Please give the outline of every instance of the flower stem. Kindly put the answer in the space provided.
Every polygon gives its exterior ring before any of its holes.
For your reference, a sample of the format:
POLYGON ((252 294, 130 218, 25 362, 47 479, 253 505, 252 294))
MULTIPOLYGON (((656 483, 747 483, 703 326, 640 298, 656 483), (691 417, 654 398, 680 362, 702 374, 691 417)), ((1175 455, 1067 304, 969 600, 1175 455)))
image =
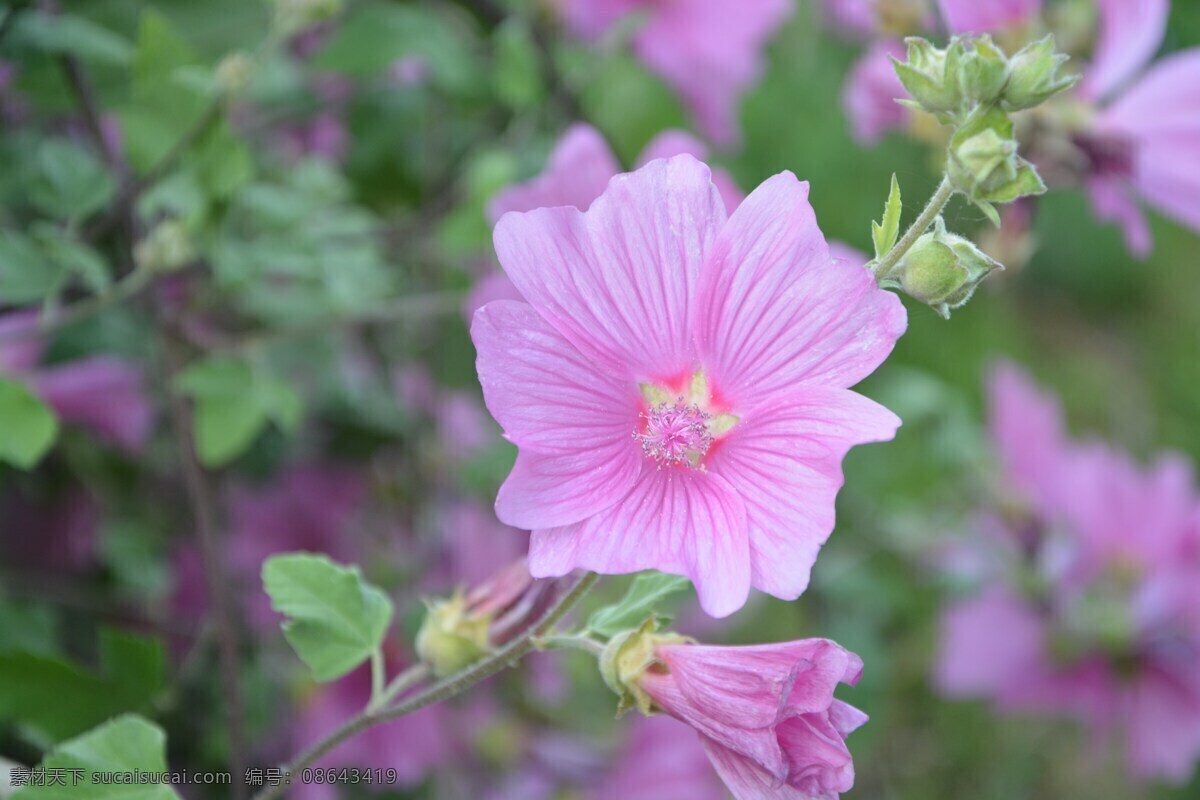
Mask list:
MULTIPOLYGON (((403 671, 384 687, 380 686, 378 691, 373 691, 372 699, 367 708, 367 713, 374 713, 386 707, 400 694, 424 680, 432 673, 428 664, 418 663, 403 671)), ((382 684, 382 675, 380 680, 382 684)))
POLYGON ((573 649, 583 651, 598 656, 604 651, 604 643, 587 635, 548 635, 539 638, 535 643, 539 649, 573 649))
MULTIPOLYGON (((522 658, 535 649, 536 641, 543 636, 579 602, 599 579, 596 573, 588 572, 580 576, 566 592, 531 626, 489 656, 413 695, 395 706, 375 711, 365 711, 301 754, 283 768, 285 774, 296 775, 343 742, 376 725, 392 721, 455 696, 508 667, 513 666, 522 658)), ((253 800, 271 800, 280 796, 287 786, 282 785, 266 787, 254 796, 253 800)))
POLYGON ((924 209, 896 244, 875 263, 870 268, 877 281, 881 280, 887 276, 903 256, 908 252, 919 237, 925 233, 945 207, 956 191, 948 176, 944 176, 940 184, 924 209))

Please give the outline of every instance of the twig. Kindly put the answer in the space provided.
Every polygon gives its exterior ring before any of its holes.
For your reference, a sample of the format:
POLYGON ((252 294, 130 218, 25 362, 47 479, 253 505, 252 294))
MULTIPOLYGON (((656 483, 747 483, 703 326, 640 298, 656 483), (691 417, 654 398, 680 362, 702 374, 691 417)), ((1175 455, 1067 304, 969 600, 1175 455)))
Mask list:
MULTIPOLYGON (((523 657, 536 648, 535 641, 546 633, 582 599, 599 578, 598 574, 589 572, 577 579, 570 589, 533 624, 490 656, 461 671, 438 682, 393 707, 372 713, 363 713, 353 718, 339 729, 305 751, 284 768, 284 773, 295 775, 315 762, 343 742, 376 725, 392 721, 450 698, 507 668, 516 665, 523 657)), ((271 800, 280 796, 286 787, 281 785, 264 788, 252 800, 271 800)))
MULTIPOLYGON (((222 687, 226 706, 230 754, 230 767, 233 774, 239 776, 244 773, 245 759, 243 709, 240 684, 237 628, 229 606, 229 591, 218 541, 215 506, 207 476, 196 455, 191 429, 191 410, 186 400, 176 392, 168 392, 171 423, 175 434, 186 488, 199 539, 208 593, 213 606, 222 687)), ((167 339, 165 350, 169 372, 174 376, 182 367, 182 360, 177 352, 175 343, 167 339)), ((234 780, 232 797, 237 800, 245 797, 246 787, 240 780, 234 780)))

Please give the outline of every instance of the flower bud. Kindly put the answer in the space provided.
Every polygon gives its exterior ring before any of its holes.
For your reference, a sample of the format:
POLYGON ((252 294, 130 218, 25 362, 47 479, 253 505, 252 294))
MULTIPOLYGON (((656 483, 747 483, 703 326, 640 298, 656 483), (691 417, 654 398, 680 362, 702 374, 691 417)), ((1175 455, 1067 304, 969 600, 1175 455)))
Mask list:
POLYGON ((1018 147, 1013 134, 1013 123, 1006 113, 997 107, 977 108, 951 138, 947 168, 947 173, 954 186, 987 212, 990 218, 998 225, 998 215, 988 204, 996 202, 1010 202, 1024 196, 1043 193, 1046 189, 1034 167, 1017 154, 1018 147))
POLYGON ((158 272, 168 272, 185 266, 196 257, 192 239, 186 225, 181 220, 169 219, 161 222, 141 241, 134 248, 134 261, 139 268, 158 272))
POLYGON ((910 37, 905 40, 908 47, 906 61, 902 62, 893 57, 893 64, 898 77, 911 97, 913 103, 919 108, 933 113, 956 112, 963 104, 960 75, 963 50, 961 42, 955 37, 946 49, 938 49, 925 39, 918 37, 910 37))
POLYGON ((990 272, 1004 267, 980 250, 969 240, 947 232, 943 220, 939 217, 935 224, 934 230, 921 236, 884 280, 901 289, 910 296, 931 307, 943 317, 948 318, 951 310, 961 307, 969 300, 976 288, 990 272))
POLYGON ((1004 90, 1010 74, 1009 62, 1003 51, 996 46, 988 35, 966 41, 959 75, 963 98, 971 105, 979 105, 990 104, 996 101, 1004 90))
POLYGON ((1069 58, 1066 54, 1055 53, 1055 43, 1053 35, 1048 36, 1026 46, 1011 58, 1011 73, 1003 93, 1003 106, 1009 110, 1018 110, 1032 108, 1044 102, 1054 95, 1071 87, 1078 81, 1079 76, 1058 76, 1058 70, 1069 58))
POLYGON ((491 619, 490 615, 469 613, 465 598, 460 591, 447 600, 427 601, 427 615, 415 639, 415 646, 418 657, 430 665, 435 675, 441 677, 457 672, 485 656, 491 649, 488 636, 491 619))
POLYGON ((235 95, 241 93, 249 85, 254 73, 254 60, 244 52, 238 51, 225 56, 218 64, 213 74, 219 91, 225 95, 235 95))
POLYGON ((656 664, 655 648, 661 644, 678 644, 688 642, 688 638, 677 634, 656 632, 657 625, 652 616, 639 629, 622 632, 613 637, 604 648, 599 660, 599 666, 603 680, 618 697, 618 717, 634 706, 646 716, 654 712, 652 700, 639 684, 642 675, 656 664))

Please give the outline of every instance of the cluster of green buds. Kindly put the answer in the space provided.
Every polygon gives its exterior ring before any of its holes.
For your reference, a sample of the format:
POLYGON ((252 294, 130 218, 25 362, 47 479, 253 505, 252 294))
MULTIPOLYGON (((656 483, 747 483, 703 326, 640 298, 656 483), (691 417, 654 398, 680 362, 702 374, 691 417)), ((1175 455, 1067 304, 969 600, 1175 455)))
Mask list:
POLYGON ((994 204, 1011 202, 1047 191, 1034 165, 1020 156, 1011 113, 1032 108, 1074 85, 1078 77, 1058 74, 1067 56, 1057 53, 1051 35, 1028 45, 1011 58, 986 35, 974 37, 953 37, 945 48, 938 48, 923 38, 909 37, 906 61, 893 60, 896 73, 911 97, 899 103, 933 115, 940 123, 953 128, 948 147, 944 182, 935 198, 904 237, 899 237, 900 197, 894 182, 882 222, 873 227, 876 257, 868 266, 882 285, 898 288, 945 316, 969 300, 982 279, 1002 266, 965 238, 947 233, 940 211, 954 194, 962 194, 999 227, 1001 220, 994 204))

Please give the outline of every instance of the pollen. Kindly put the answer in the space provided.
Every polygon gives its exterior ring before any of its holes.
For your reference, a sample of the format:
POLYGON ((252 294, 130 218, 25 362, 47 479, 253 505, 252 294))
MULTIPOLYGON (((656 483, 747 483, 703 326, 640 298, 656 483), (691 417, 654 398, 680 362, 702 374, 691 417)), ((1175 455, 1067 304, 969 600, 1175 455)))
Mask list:
POLYGON ((715 439, 709 425, 712 415, 702 410, 698 405, 686 403, 681 395, 673 403, 663 402, 654 404, 641 414, 642 425, 641 430, 635 430, 633 436, 640 446, 644 455, 662 466, 680 466, 697 467, 715 439))

